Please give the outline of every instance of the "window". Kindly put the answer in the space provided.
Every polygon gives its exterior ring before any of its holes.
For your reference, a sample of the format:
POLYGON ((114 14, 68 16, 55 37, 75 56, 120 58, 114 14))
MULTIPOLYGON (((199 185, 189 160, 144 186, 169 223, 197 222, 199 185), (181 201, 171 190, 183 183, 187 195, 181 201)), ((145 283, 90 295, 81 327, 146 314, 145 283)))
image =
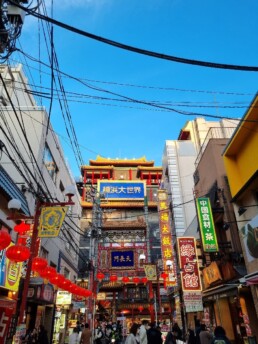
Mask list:
POLYGON ((56 182, 56 180, 58 169, 55 162, 51 152, 48 146, 48 145, 45 146, 44 155, 44 162, 45 166, 47 169, 50 175, 54 182, 56 182))

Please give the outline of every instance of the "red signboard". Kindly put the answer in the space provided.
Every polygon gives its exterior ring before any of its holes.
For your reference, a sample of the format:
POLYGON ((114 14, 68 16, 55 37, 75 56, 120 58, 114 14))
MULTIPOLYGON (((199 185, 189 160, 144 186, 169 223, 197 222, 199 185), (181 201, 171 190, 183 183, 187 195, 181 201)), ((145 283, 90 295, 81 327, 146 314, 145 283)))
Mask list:
POLYGON ((182 285, 182 289, 185 291, 200 291, 202 290, 201 286, 201 282, 199 273, 197 257, 196 253, 196 249, 195 238, 191 237, 183 237, 177 238, 178 244, 178 248, 180 268, 181 277, 182 285))
POLYGON ((11 320, 13 312, 13 308, 3 307, 0 306, 0 344, 4 344, 7 336, 7 334, 11 320))

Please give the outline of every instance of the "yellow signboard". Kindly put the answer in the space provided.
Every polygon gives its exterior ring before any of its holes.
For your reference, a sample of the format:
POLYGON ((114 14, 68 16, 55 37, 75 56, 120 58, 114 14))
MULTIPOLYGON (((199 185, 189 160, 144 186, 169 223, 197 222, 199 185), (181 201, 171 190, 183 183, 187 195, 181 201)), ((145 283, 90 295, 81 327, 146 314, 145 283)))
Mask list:
POLYGON ((144 264, 144 268, 145 274, 148 280, 151 281, 156 281, 157 279, 157 270, 156 265, 150 264, 144 264))
MULTIPOLYGON (((5 275, 5 288, 6 288, 12 291, 18 291, 19 283, 21 274, 22 264, 23 263, 17 263, 10 261, 6 256, 5 265, 5 270, 6 268, 5 275)), ((13 246, 13 244, 10 245, 13 246)))
POLYGON ((60 229, 62 225, 67 212, 68 208, 67 206, 53 206, 51 207, 43 207, 41 211, 40 219, 39 220, 38 237, 45 238, 53 237, 57 237, 59 235, 60 229))

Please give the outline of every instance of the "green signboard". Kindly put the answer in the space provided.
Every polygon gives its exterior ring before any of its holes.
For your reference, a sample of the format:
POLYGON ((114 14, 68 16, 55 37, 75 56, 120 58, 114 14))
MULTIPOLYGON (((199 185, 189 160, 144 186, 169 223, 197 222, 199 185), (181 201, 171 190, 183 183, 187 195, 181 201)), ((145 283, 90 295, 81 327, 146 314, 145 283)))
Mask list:
POLYGON ((209 198, 208 198, 200 197, 202 198, 197 198, 196 201, 198 216, 201 234, 204 252, 217 252, 218 250, 218 246, 216 234, 214 225, 212 212, 209 198))

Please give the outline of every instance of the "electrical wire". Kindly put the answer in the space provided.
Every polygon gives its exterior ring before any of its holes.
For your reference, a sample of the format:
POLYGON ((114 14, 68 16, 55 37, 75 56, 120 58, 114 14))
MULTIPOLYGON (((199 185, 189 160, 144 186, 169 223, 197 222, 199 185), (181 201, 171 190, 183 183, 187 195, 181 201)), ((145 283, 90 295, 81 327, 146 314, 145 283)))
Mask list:
POLYGON ((258 72, 258 66, 251 66, 237 65, 221 63, 210 62, 198 60, 183 58, 169 55, 156 52, 135 47, 118 42, 99 36, 93 34, 74 27, 41 14, 36 12, 34 12, 27 8, 18 4, 14 0, 9 0, 12 4, 22 9, 33 16, 41 19, 49 23, 51 23, 64 29, 89 38, 112 46, 128 51, 152 57, 166 60, 174 62, 197 66, 229 70, 245 71, 254 72, 258 72))

